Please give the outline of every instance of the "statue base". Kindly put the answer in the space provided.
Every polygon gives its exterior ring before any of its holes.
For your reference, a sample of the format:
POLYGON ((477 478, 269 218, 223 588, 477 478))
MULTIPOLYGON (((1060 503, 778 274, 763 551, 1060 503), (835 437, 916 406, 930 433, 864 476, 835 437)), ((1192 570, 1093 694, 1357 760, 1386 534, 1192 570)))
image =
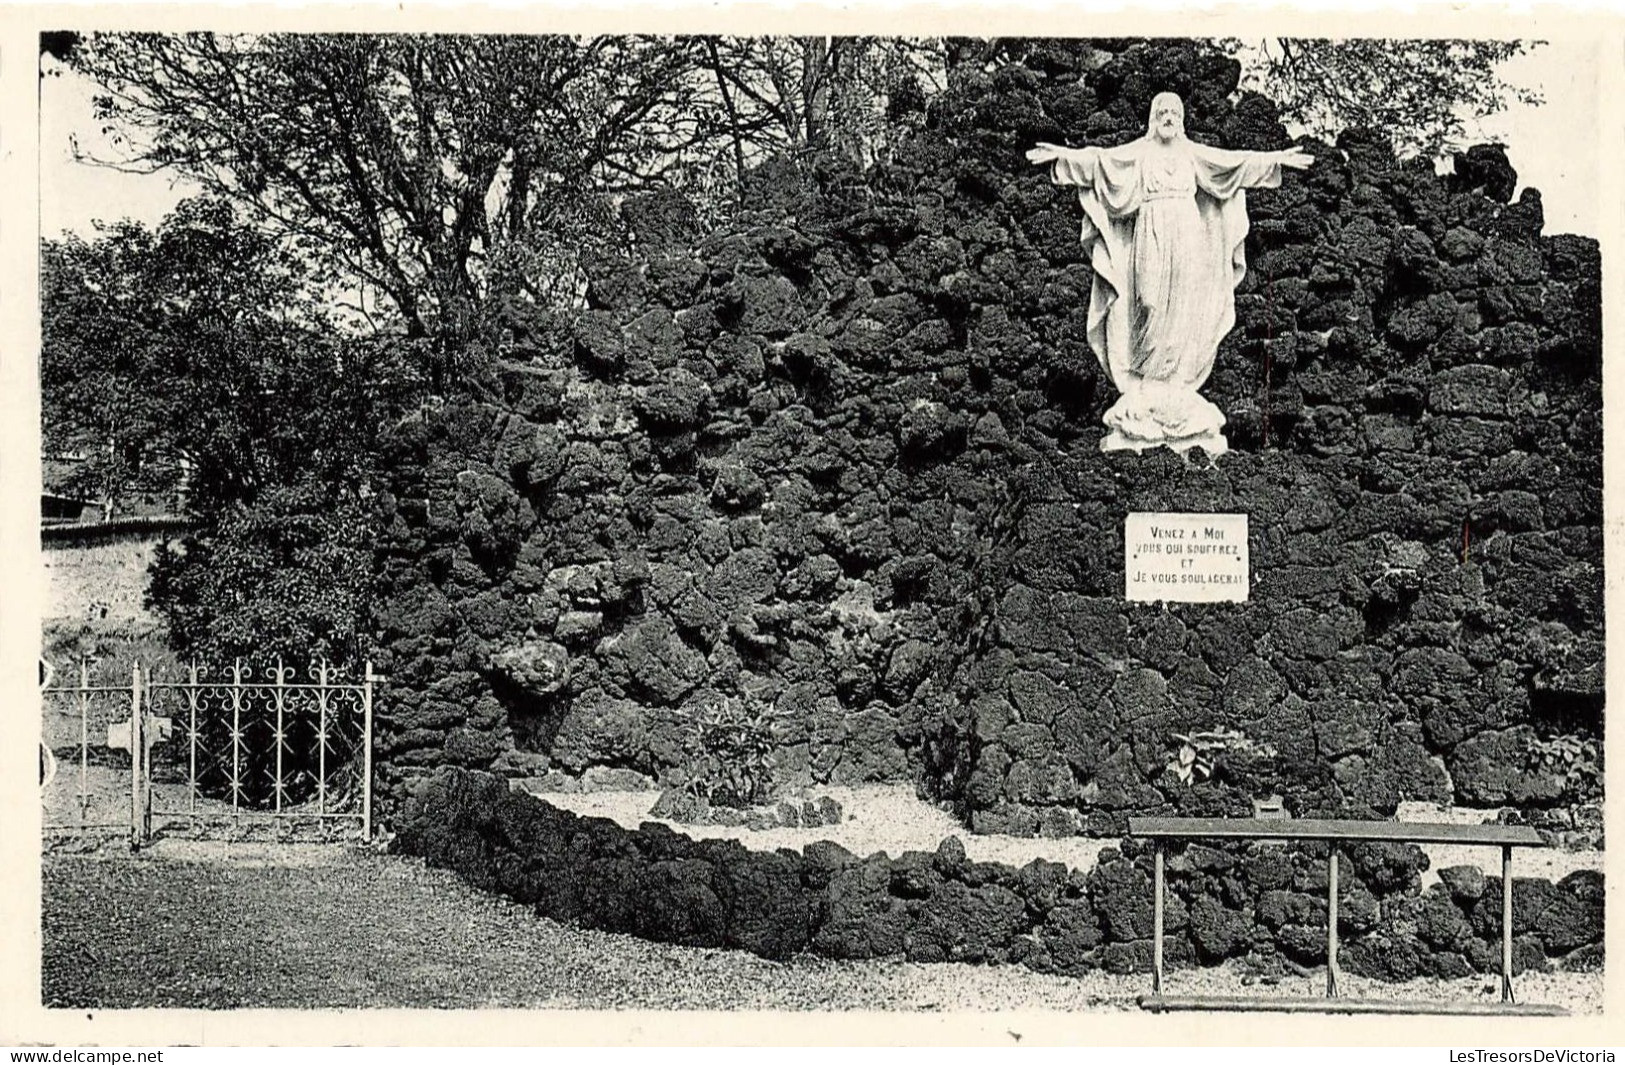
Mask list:
POLYGON ((1155 439, 1137 438, 1118 429, 1110 429, 1101 442, 1101 452, 1132 450, 1138 452, 1164 446, 1176 452, 1182 453, 1193 447, 1200 447, 1212 458, 1228 451, 1228 443, 1221 432, 1211 431, 1192 436, 1175 438, 1165 437, 1155 439))
POLYGON ((1161 382, 1140 381, 1108 410, 1103 419, 1108 431, 1101 443, 1101 451, 1130 450, 1139 451, 1162 446, 1180 453, 1199 445, 1211 457, 1228 451, 1228 445, 1221 431, 1226 419, 1221 411, 1192 388, 1176 386, 1161 382))

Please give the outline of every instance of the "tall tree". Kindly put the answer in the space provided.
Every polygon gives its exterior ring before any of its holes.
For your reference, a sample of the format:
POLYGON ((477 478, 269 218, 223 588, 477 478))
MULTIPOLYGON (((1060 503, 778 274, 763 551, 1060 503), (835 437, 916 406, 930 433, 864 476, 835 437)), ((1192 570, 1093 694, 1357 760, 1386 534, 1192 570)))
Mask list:
POLYGON ((738 172, 771 154, 834 151, 863 167, 885 158, 900 131, 897 104, 923 105, 926 87, 940 88, 946 55, 941 40, 930 38, 829 37, 706 38, 701 64, 714 84, 738 172))
POLYGON ((42 406, 47 450, 81 450, 86 474, 115 498, 153 471, 185 471, 186 513, 197 522, 180 551, 161 550, 150 593, 179 650, 212 658, 327 655, 350 658, 364 642, 370 583, 370 507, 378 431, 420 393, 400 341, 344 337, 314 308, 305 263, 262 229, 242 224, 223 200, 184 201, 154 232, 126 222, 93 241, 46 242, 42 250, 42 406))
POLYGON ((529 250, 594 232, 595 193, 656 182, 704 134, 705 108, 691 107, 694 41, 639 37, 512 37, 103 34, 88 39, 73 54, 73 63, 101 85, 97 114, 125 132, 123 166, 181 169, 210 191, 246 205, 335 268, 333 284, 354 284, 386 296, 407 336, 432 338, 454 355, 479 334, 486 300, 496 290, 573 283, 573 278, 537 276, 529 250))
POLYGON ((281 255, 266 234, 235 224, 230 206, 220 201, 184 201, 156 232, 126 221, 92 242, 75 237, 42 245, 42 331, 41 384, 45 451, 83 454, 73 487, 118 509, 132 493, 174 486, 183 467, 198 470, 197 483, 229 495, 241 495, 262 479, 267 460, 259 430, 268 413, 259 396, 275 374, 299 373, 311 350, 304 342, 311 322, 301 320, 297 297, 302 281, 299 260, 281 255))
POLYGON ((1351 126, 1386 132, 1398 152, 1436 157, 1466 146, 1477 121, 1503 110, 1509 102, 1540 103, 1540 94, 1509 82, 1501 73, 1502 64, 1533 49, 1532 41, 1503 40, 1338 38, 1334 39, 1270 38, 1262 41, 1226 42, 1245 61, 1246 84, 1275 100, 1287 120, 1325 138, 1351 126))

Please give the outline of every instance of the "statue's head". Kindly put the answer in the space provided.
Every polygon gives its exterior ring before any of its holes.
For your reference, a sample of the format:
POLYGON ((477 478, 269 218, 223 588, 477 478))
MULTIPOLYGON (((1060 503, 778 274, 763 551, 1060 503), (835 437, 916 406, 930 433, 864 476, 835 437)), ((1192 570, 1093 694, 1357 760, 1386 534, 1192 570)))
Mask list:
POLYGON ((1147 134, 1163 142, 1170 142, 1184 136, 1184 106, 1179 96, 1171 92, 1161 92, 1154 97, 1150 109, 1147 134))

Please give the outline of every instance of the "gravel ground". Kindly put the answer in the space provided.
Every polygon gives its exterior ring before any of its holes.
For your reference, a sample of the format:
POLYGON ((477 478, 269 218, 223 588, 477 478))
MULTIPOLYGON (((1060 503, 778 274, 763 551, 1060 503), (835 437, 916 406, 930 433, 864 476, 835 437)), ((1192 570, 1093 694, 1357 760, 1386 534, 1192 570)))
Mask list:
MULTIPOLYGON (((426 869, 420 862, 355 847, 202 843, 169 839, 138 856, 56 854, 43 858, 43 992, 46 1006, 77 1008, 340 1008, 344 1007, 752 1010, 1131 1011, 1148 984, 1144 976, 1049 977, 1014 966, 923 965, 894 960, 839 962, 806 956, 778 964, 743 953, 678 947, 561 925, 507 900, 475 890, 447 871, 426 869)), ((1239 969, 1172 971, 1167 991, 1173 994, 1319 994, 1317 978, 1288 978, 1269 988, 1251 987, 1239 969)), ((1551 973, 1519 978, 1520 999, 1561 1004, 1576 1012, 1601 1012, 1602 974, 1551 973)), ((1353 997, 1489 999, 1496 989, 1492 978, 1383 985, 1346 976, 1345 994, 1353 997)))
POLYGON ((994 861, 1019 867, 1039 857, 1077 867, 1092 867, 1100 850, 1115 841, 1080 837, 1049 839, 970 834, 950 813, 918 798, 910 785, 874 785, 818 788, 815 795, 833 797, 843 808, 843 821, 837 826, 756 830, 740 827, 683 824, 649 816, 659 794, 651 791, 607 791, 580 793, 531 792, 539 799, 577 814, 608 818, 632 830, 645 821, 659 821, 690 837, 737 839, 753 850, 797 849, 820 840, 833 840, 860 857, 884 851, 893 858, 906 851, 935 851, 941 841, 954 835, 964 843, 968 858, 978 861, 994 861))
MULTIPOLYGON (((1568 851, 1550 847, 1520 847, 1513 850, 1513 877, 1541 877, 1556 881, 1578 869, 1606 871, 1606 854, 1600 850, 1568 851)), ((1477 865, 1498 877, 1502 871, 1499 848, 1429 844, 1422 848, 1430 857, 1430 868, 1422 874, 1423 887, 1436 880, 1438 869, 1459 865, 1477 865)), ((1399 821, 1481 824, 1493 822, 1498 812, 1494 809, 1448 808, 1429 803, 1410 802, 1400 804, 1395 816, 1399 821)))
MULTIPOLYGON (((650 791, 608 791, 584 793, 531 792, 539 799, 578 814, 608 818, 630 829, 648 821, 660 821, 693 838, 735 838, 751 849, 799 848, 818 840, 833 840, 856 854, 866 856, 881 850, 894 857, 906 851, 934 851, 943 839, 956 835, 964 844, 968 857, 978 861, 995 861, 1018 867, 1040 857, 1076 868, 1092 868, 1101 849, 1115 844, 1115 840, 1078 837, 1051 839, 971 834, 948 813, 917 797, 909 784, 819 788, 817 794, 836 798, 846 817, 839 826, 762 830, 679 823, 649 816, 658 794, 650 791)), ((1572 852, 1548 848, 1518 848, 1514 857, 1514 875, 1558 879, 1577 869, 1604 869, 1605 855, 1600 851, 1572 852)), ((1437 869, 1474 863, 1498 877, 1501 871, 1499 848, 1425 845, 1431 866, 1423 876, 1424 886, 1437 879, 1437 869)), ((1414 803, 1401 805, 1398 819, 1412 821, 1453 821, 1478 824, 1493 818, 1495 811, 1451 809, 1414 803)))

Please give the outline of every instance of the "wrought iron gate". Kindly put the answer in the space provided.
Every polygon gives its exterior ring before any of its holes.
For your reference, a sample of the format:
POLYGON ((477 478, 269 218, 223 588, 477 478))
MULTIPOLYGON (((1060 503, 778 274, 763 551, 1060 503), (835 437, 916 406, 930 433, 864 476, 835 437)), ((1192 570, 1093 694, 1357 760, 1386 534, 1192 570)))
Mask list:
POLYGON ((329 839, 339 836, 371 837, 372 719, 376 677, 369 662, 359 680, 326 663, 316 663, 303 678, 278 662, 259 678, 239 662, 217 677, 193 665, 182 679, 162 678, 134 665, 127 683, 92 683, 89 663, 81 663, 74 684, 45 684, 41 776, 44 827, 48 836, 128 834, 130 846, 138 848, 158 834, 261 839, 329 839))

